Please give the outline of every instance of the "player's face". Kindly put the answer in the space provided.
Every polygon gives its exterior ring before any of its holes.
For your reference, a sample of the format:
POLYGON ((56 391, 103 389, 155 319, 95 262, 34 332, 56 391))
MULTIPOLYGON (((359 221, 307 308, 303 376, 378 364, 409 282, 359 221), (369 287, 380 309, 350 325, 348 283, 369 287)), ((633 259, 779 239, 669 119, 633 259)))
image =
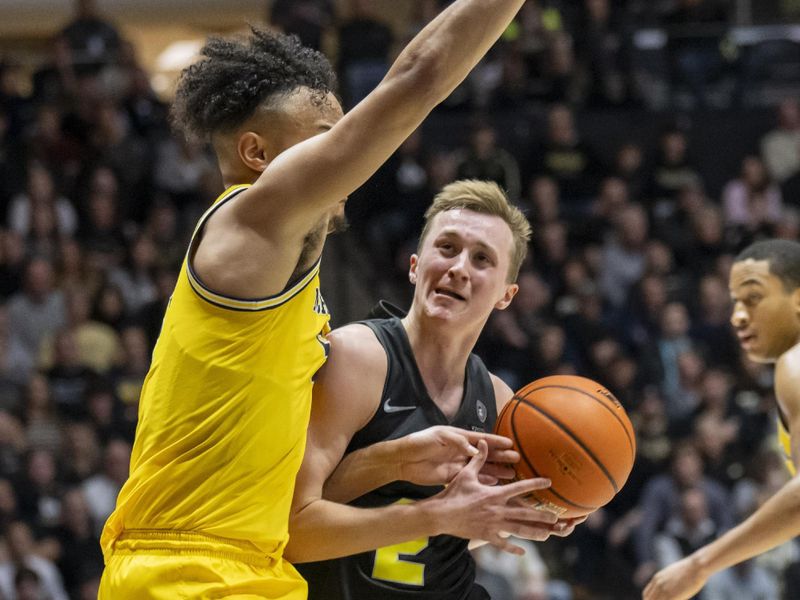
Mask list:
POLYGON ((509 304, 517 290, 517 285, 507 283, 514 238, 509 227, 500 217, 460 209, 438 213, 424 241, 419 254, 411 257, 410 279, 416 286, 414 302, 422 305, 425 315, 444 319, 460 318, 483 323, 494 308, 503 309, 509 304))
POLYGON ((750 259, 734 263, 731 270, 729 285, 733 306, 731 322, 735 330, 741 346, 751 360, 759 362, 773 362, 800 340, 800 290, 787 291, 779 278, 770 273, 768 261, 750 259))

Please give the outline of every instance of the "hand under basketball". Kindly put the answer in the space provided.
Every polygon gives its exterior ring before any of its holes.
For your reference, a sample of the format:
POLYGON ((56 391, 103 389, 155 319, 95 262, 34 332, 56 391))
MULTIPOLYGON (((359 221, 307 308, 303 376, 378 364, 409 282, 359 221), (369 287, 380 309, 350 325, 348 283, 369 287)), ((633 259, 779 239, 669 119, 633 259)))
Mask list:
POLYGON ((491 434, 480 433, 447 426, 435 426, 409 435, 399 439, 396 457, 399 463, 399 479, 421 485, 443 485, 449 483, 478 451, 475 446, 479 440, 485 440, 489 450, 488 458, 479 476, 482 483, 492 485, 500 479, 511 480, 514 476, 514 470, 507 465, 515 463, 519 460, 519 454, 511 448, 512 442, 507 438, 491 434))

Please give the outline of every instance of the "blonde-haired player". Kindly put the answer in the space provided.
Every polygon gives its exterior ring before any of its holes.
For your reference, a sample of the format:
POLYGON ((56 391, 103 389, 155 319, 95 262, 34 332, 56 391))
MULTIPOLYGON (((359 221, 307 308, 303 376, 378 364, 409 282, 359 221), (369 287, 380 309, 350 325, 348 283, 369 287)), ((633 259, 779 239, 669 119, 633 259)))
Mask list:
POLYGON ((554 515, 513 502, 521 492, 550 485, 548 480, 535 479, 496 486, 482 484, 480 476, 511 479, 515 472, 504 463, 520 460, 508 439, 489 436, 498 414, 513 392, 471 352, 491 312, 507 308, 517 291, 516 279, 527 250, 530 228, 526 218, 493 182, 461 181, 445 186, 428 209, 417 253, 412 256, 408 275, 416 290, 408 315, 403 318, 374 319, 342 327, 331 334, 332 352, 316 383, 306 455, 298 478, 287 555, 296 562, 338 559, 300 568, 309 581, 309 597, 314 600, 395 600, 425 598, 484 600, 489 596, 475 581, 475 566, 467 547, 469 538, 483 539, 508 552, 520 552, 506 534, 541 540, 552 534, 569 535, 575 522, 557 522, 554 515), (450 440, 462 437, 483 448, 474 458, 450 440), (492 441, 496 451, 489 454, 484 441, 492 441))

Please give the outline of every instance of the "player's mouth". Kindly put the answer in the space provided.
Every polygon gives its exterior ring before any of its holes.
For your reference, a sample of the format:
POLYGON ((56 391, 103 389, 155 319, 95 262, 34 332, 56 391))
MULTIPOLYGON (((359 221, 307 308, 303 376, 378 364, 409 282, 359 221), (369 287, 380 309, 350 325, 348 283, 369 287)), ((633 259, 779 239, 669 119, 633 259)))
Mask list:
POLYGON ((436 288, 434 291, 436 295, 443 296, 455 299, 461 301, 466 301, 465 297, 451 290, 444 288, 436 288))
POLYGON ((748 332, 741 332, 737 334, 740 345, 744 350, 750 350, 754 344, 757 338, 755 334, 748 332))

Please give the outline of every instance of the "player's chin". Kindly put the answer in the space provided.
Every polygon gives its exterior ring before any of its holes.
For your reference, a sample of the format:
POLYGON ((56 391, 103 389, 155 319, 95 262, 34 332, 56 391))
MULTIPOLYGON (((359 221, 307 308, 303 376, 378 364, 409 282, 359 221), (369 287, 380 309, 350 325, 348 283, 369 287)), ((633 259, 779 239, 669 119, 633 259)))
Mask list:
POLYGON ((757 363, 771 363, 776 361, 779 355, 772 356, 775 354, 759 348, 755 348, 751 346, 745 349, 745 353, 748 359, 757 363))

